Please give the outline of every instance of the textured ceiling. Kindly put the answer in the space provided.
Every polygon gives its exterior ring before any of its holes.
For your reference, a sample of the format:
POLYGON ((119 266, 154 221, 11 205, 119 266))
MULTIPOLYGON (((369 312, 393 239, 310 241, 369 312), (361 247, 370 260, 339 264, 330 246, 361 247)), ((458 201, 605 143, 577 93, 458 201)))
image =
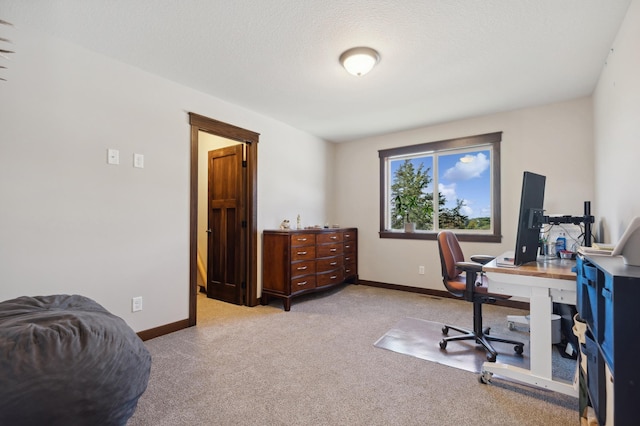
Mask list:
POLYGON ((335 142, 486 114, 575 98, 591 94, 631 0, 242 0, 0 0, 0 18, 74 42, 87 48, 335 142), (382 60, 372 72, 360 78, 347 74, 337 61, 341 52, 360 44, 378 49, 382 60))

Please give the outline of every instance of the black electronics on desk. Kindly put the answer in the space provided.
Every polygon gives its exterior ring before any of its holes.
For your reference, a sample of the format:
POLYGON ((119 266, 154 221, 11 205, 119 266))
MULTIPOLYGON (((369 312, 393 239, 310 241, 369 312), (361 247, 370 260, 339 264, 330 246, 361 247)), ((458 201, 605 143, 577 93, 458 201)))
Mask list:
POLYGON ((584 216, 545 216, 543 206, 546 177, 526 170, 523 175, 523 180, 515 250, 514 255, 514 265, 518 266, 536 260, 540 243, 540 232, 543 224, 557 224, 568 223, 577 225, 584 224, 584 246, 591 247, 591 225, 595 221, 590 212, 590 201, 584 201, 584 216))
POLYGON ((520 265, 536 260, 540 243, 540 230, 543 224, 543 212, 544 194, 546 177, 532 172, 524 171, 518 225, 514 258, 514 265, 520 265))

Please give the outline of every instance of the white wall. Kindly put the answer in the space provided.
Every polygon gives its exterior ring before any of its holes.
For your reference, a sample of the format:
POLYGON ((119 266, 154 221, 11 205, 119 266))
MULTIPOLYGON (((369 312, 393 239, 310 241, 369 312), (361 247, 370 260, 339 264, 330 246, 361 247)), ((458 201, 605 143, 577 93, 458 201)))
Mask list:
POLYGON ((258 149, 258 230, 277 227, 281 220, 301 214, 304 225, 331 223, 359 227, 359 268, 362 279, 435 289, 441 289, 436 242, 378 239, 378 149, 503 130, 502 157, 502 244, 462 243, 466 252, 497 254, 513 248, 522 171, 527 169, 547 175, 546 209, 550 212, 580 214, 583 200, 593 200, 594 215, 602 222, 602 240, 615 242, 633 216, 640 215, 640 199, 633 193, 640 138, 640 55, 640 4, 633 0, 593 97, 589 98, 460 121, 336 145, 332 145, 276 121, 66 43, 43 36, 23 22, 14 21, 10 36, 16 48, 0 88, 0 300, 24 295, 78 293, 92 297, 140 331, 187 318, 188 313, 189 131, 187 112, 191 111, 260 133, 258 149), (106 148, 120 148, 121 166, 106 165, 106 148), (129 311, 132 296, 144 296, 144 311, 134 314, 129 311), (132 168, 133 152, 145 154, 145 169, 132 168), (427 275, 417 275, 417 265, 427 265, 427 275))
POLYGON ((597 215, 602 221, 602 230, 601 241, 609 243, 616 243, 632 219, 640 214, 640 199, 637 187, 640 153, 640 72, 640 1, 634 0, 630 6, 625 19, 615 40, 594 94, 596 200, 595 206, 597 215))
POLYGON ((593 161, 592 109, 591 98, 581 98, 573 101, 491 115, 424 128, 364 139, 338 145, 336 153, 337 163, 337 194, 338 215, 341 224, 359 227, 359 274, 361 279, 423 288, 442 289, 437 241, 382 239, 378 238, 379 224, 379 163, 378 150, 492 132, 502 131, 501 156, 501 183, 502 243, 460 243, 467 254, 478 253, 497 255, 514 248, 523 171, 527 170, 546 175, 545 209, 551 213, 583 215, 583 202, 594 198, 593 161), (426 265, 426 275, 418 275, 418 265, 426 265))
POLYGON ((331 200, 333 145, 281 123, 67 43, 44 36, 24 22, 12 20, 14 26, 2 35, 12 40, 15 50, 0 88, 0 301, 24 295, 79 293, 92 298, 129 323, 135 331, 145 330, 188 318, 190 129, 187 112, 193 112, 261 133, 258 151, 258 229, 275 228, 285 216, 293 220, 298 211, 308 223, 324 223, 333 205, 331 200), (120 166, 106 165, 106 148, 120 149, 120 166), (131 297, 143 296, 144 311, 131 314, 131 297), (132 168, 133 152, 145 154, 145 169, 132 168))

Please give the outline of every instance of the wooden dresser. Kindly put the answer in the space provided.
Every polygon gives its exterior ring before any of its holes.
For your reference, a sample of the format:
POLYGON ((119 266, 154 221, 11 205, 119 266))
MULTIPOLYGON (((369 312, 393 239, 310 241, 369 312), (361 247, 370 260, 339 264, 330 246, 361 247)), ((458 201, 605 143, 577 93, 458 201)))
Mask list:
POLYGON ((357 283, 357 228, 326 228, 320 229, 286 230, 264 230, 263 235, 263 247, 262 304, 267 304, 271 297, 283 299, 284 311, 290 311, 291 299, 300 295, 329 288, 346 282, 357 283))

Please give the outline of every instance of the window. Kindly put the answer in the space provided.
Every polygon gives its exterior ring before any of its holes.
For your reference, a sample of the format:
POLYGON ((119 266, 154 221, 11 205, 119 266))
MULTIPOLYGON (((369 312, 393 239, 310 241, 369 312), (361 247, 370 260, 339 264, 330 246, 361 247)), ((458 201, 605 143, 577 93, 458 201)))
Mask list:
POLYGON ((439 231, 444 229, 453 230, 461 241, 501 242, 500 209, 500 152, 501 132, 427 143, 379 151, 380 165, 380 238, 434 239, 439 231), (405 230, 405 222, 410 222, 415 229, 405 230))

